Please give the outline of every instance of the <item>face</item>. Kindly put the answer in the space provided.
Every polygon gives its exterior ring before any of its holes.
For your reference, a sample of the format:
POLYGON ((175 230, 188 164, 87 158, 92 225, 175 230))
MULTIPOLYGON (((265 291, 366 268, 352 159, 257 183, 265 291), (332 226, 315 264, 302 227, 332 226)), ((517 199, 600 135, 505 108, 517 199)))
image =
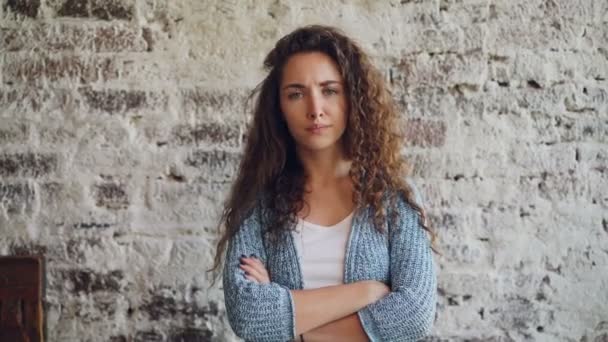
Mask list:
POLYGON ((343 80, 337 66, 333 59, 323 53, 317 52, 297 53, 289 58, 283 69, 280 85, 280 107, 289 130, 297 145, 298 149, 317 151, 341 146, 341 138, 345 130, 347 122, 347 102, 343 80))

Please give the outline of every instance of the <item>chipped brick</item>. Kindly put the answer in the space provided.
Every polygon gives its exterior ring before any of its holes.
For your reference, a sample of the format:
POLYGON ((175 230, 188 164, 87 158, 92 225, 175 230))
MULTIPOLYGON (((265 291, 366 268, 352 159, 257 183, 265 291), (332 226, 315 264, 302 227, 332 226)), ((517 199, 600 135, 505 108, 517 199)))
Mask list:
POLYGON ((236 154, 223 151, 196 151, 187 159, 187 164, 194 167, 207 166, 214 169, 221 169, 225 167, 238 161, 238 157, 236 154))
POLYGON ((410 145, 422 147, 439 147, 445 145, 446 133, 446 126, 444 122, 440 121, 432 121, 420 119, 412 119, 407 121, 405 128, 405 134, 406 140, 410 145))
POLYGON ((126 0, 91 0, 91 14, 95 17, 105 20, 121 19, 122 20, 131 20, 133 16, 133 6, 125 4, 126 0))
POLYGON ((34 243, 21 243, 13 242, 10 246, 9 251, 9 255, 20 256, 41 255, 45 255, 47 252, 47 246, 41 245, 34 243))
POLYGON ((35 189, 28 184, 22 184, 0 183, 0 204, 4 206, 9 214, 14 214, 18 213, 24 208, 29 211, 35 198, 35 189))
POLYGON ((30 114, 41 111, 51 111, 55 109, 64 110, 66 104, 69 100, 70 95, 67 91, 59 89, 43 89, 34 86, 30 87, 23 87, 6 91, 0 90, 0 111, 6 113, 10 113, 16 116, 27 113, 30 114))
POLYGON ((0 144, 15 143, 22 143, 26 141, 28 137, 29 133, 29 126, 23 123, 7 124, 2 123, 0 130, 0 144))
POLYGON ((128 51, 139 52, 147 50, 147 43, 139 29, 132 27, 125 27, 105 25, 97 27, 81 26, 72 24, 56 23, 37 23, 31 26, 16 28, 1 28, 0 49, 10 52, 39 50, 46 51, 84 51, 107 52, 121 52, 128 51))
POLYGON ((109 223, 89 222, 83 222, 75 224, 73 226, 74 229, 104 229, 108 228, 112 226, 113 225, 109 223))
POLYGON ((107 182, 107 183, 96 184, 94 188, 95 190, 96 205, 110 209, 126 209, 129 204, 129 199, 124 184, 119 184, 107 182))
POLYGON ((125 90, 93 90, 89 88, 84 88, 79 91, 85 98, 88 104, 91 108, 100 110, 111 113, 117 112, 121 112, 137 108, 141 106, 145 103, 146 97, 145 92, 141 91, 125 90))
POLYGON ((185 162, 188 165, 201 169, 203 172, 200 180, 211 182, 228 182, 235 176, 239 161, 240 161, 240 155, 223 151, 207 151, 199 150, 190 154, 185 162))
POLYGON ((68 0, 63 3, 62 7, 58 10, 57 14, 60 16, 79 17, 89 17, 89 1, 83 0, 68 0))
POLYGON ((51 205, 56 203, 60 203, 63 199, 64 193, 64 186, 62 183, 54 182, 50 182, 46 183, 42 183, 40 186, 41 190, 41 201, 44 205, 51 205))
POLYGON ((62 275, 64 279, 72 284, 72 291, 75 293, 83 292, 84 293, 90 293, 100 291, 113 292, 117 292, 121 291, 123 287, 122 282, 124 278, 124 273, 120 270, 111 271, 107 273, 98 273, 86 268, 84 269, 77 269, 65 270, 62 275))
POLYGON ((152 31, 149 27, 146 27, 142 28, 142 37, 146 43, 147 45, 146 51, 150 52, 154 50, 155 39, 154 38, 152 31))
POLYGON ((161 342, 165 341, 165 339, 163 335, 159 332, 153 331, 138 331, 135 335, 135 339, 134 337, 135 342, 161 342))
POLYGON ((53 56, 55 57, 17 58, 19 57, 7 58, 8 62, 4 64, 3 68, 4 78, 5 82, 20 83, 32 83, 37 84, 45 80, 53 82, 64 80, 72 80, 84 83, 91 83, 100 80, 109 80, 117 78, 119 74, 115 61, 111 58, 99 58, 93 57, 89 60, 78 56, 53 56))
POLYGON ((201 342, 212 341, 213 332, 207 329, 185 328, 187 329, 176 329, 172 331, 170 336, 169 341, 174 342, 201 342))
POLYGON ((211 89, 194 88, 190 89, 184 89, 181 91, 182 105, 185 111, 190 112, 197 112, 230 113, 239 114, 243 112, 246 99, 246 95, 237 90, 225 91, 220 91, 211 89))
POLYGON ((0 155, 0 176, 8 176, 33 177, 37 178, 48 174, 56 170, 58 162, 57 160, 57 156, 45 154, 25 153, 18 153, 14 154, 4 154, 0 155))
POLYGON ((131 20, 133 17, 133 8, 132 4, 125 4, 125 1, 117 0, 66 0, 57 11, 58 16, 77 17, 92 17, 104 20, 131 20))
POLYGON ((189 125, 182 125, 178 126, 173 129, 173 140, 179 145, 189 145, 194 144, 198 146, 203 145, 215 144, 230 147, 238 147, 240 140, 240 132, 239 127, 232 124, 210 123, 202 123, 193 127, 189 125))
POLYGON ((67 255, 69 259, 75 262, 85 262, 85 256, 86 251, 95 248, 102 249, 102 243, 100 239, 96 237, 92 238, 83 238, 71 239, 67 241, 65 248, 67 255))
POLYGON ((114 51, 118 52, 121 51, 133 51, 135 52, 148 51, 148 42, 145 38, 144 33, 140 34, 137 30, 130 28, 125 28, 113 26, 106 27, 100 27, 95 30, 92 45, 94 50, 99 52, 114 51))
POLYGON ((34 18, 37 16, 40 6, 40 0, 8 0, 5 6, 9 8, 12 12, 23 15, 29 17, 34 18))
POLYGON ((197 303, 184 299, 181 295, 177 295, 172 291, 172 292, 160 290, 160 291, 152 293, 152 297, 143 304, 140 310, 146 313, 153 320, 159 320, 166 317, 175 317, 178 315, 186 317, 192 317, 205 319, 208 315, 216 316, 218 312, 217 304, 213 302, 208 303, 208 306, 202 307, 198 306, 197 303))

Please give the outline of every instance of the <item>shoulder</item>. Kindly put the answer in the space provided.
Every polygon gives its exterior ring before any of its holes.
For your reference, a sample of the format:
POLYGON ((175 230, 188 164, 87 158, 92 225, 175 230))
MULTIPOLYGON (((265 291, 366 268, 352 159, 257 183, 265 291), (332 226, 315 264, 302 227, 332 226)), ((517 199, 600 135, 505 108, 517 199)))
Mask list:
POLYGON ((234 233, 235 235, 244 236, 259 235, 262 224, 262 220, 261 216, 263 210, 261 198, 259 195, 258 198, 245 209, 241 213, 240 218, 236 218, 237 220, 236 230, 234 233))
POLYGON ((413 180, 410 178, 406 178, 405 181, 406 185, 408 188, 408 192, 398 189, 391 189, 385 193, 385 200, 390 202, 386 204, 392 203, 394 208, 401 212, 411 212, 409 211, 417 212, 413 204, 414 204, 424 210, 424 202, 423 197, 420 191, 413 180), (408 194, 410 194, 408 199, 408 194))
POLYGON ((386 202, 385 208, 388 208, 387 213, 387 218, 389 222, 389 228, 394 227, 417 230, 421 225, 424 215, 423 211, 425 210, 422 195, 412 179, 406 179, 407 190, 399 189, 392 189, 388 191, 385 196, 386 202))
POLYGON ((244 224, 248 229, 256 234, 260 234, 264 235, 267 231, 267 227, 270 222, 272 215, 271 203, 272 199, 268 192, 265 191, 258 194, 255 201, 252 205, 247 214, 244 220, 245 224, 244 224))
POLYGON ((410 188, 410 191, 411 189, 413 196, 414 201, 415 199, 416 204, 422 208, 424 208, 424 200, 422 194, 418 188, 414 180, 409 177, 405 179, 406 183, 410 188))

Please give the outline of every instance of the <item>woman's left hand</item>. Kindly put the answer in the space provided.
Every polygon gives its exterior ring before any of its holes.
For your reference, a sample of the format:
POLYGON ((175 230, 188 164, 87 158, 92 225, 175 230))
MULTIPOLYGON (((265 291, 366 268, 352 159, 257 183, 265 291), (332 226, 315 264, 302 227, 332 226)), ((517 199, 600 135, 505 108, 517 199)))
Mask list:
POLYGON ((262 284, 266 284, 270 283, 269 275, 265 267, 262 262, 258 259, 254 257, 250 257, 248 258, 243 256, 239 259, 241 263, 239 267, 246 272, 245 277, 250 280, 262 284))

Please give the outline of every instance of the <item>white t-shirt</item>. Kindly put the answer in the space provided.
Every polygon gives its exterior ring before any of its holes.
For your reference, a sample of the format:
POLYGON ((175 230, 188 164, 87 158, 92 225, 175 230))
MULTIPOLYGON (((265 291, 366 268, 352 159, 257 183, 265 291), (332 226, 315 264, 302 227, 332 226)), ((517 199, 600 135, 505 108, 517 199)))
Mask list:
POLYGON ((343 284, 344 262, 346 247, 352 226, 353 212, 340 222, 332 226, 322 226, 311 223, 298 218, 296 230, 292 232, 302 272, 304 289, 308 289, 343 284))
MULTIPOLYGON (((317 225, 298 218, 296 230, 292 232, 294 239, 297 254, 300 262, 302 273, 304 289, 309 289, 334 285, 338 285, 343 283, 344 266, 346 247, 350 234, 354 212, 337 224, 329 227, 317 225)), ((414 183, 408 178, 406 180, 413 190, 415 200, 419 205, 424 206, 423 198, 414 183)))

